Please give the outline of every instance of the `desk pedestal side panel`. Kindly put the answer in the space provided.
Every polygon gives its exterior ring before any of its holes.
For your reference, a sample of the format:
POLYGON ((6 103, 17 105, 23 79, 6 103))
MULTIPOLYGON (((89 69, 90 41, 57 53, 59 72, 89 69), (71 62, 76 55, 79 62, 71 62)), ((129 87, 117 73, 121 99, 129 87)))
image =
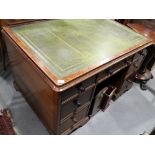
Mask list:
POLYGON ((23 51, 13 43, 10 39, 11 38, 5 38, 9 57, 11 65, 14 78, 16 83, 19 88, 19 90, 23 93, 24 97, 28 100, 28 102, 37 114, 47 128, 50 133, 58 134, 59 110, 59 98, 58 96, 59 94, 52 90, 48 84, 47 84, 43 74, 27 56, 23 54, 23 51))

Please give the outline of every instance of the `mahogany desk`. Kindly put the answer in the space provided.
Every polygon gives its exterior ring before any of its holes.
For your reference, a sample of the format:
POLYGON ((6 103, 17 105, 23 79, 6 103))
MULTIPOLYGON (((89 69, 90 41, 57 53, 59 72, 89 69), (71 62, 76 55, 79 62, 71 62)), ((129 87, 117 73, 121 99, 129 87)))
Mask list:
POLYGON ((133 79, 136 73, 143 62, 144 57, 147 55, 147 47, 152 45, 152 40, 145 37, 114 21, 110 20, 51 20, 47 21, 39 21, 18 26, 5 27, 2 32, 6 43, 13 74, 17 88, 21 91, 31 106, 45 125, 50 133, 59 134, 68 134, 79 127, 86 123, 90 117, 96 114, 100 109, 105 110, 108 106, 111 99, 115 100, 126 91, 131 88, 133 79))

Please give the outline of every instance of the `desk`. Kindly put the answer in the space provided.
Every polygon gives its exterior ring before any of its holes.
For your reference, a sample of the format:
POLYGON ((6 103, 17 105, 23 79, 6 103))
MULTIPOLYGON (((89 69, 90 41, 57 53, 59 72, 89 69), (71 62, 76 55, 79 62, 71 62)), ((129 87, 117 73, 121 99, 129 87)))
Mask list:
POLYGON ((6 27, 3 30, 3 35, 5 39, 15 81, 18 88, 23 94, 31 106, 45 125, 50 133, 59 134, 67 134, 81 126, 88 121, 89 117, 95 115, 102 105, 102 109, 106 108, 109 102, 109 99, 116 99, 126 91, 131 88, 133 78, 143 61, 143 60, 147 53, 145 49, 152 44, 152 40, 144 37, 138 34, 126 27, 114 21, 110 20, 51 20, 47 21, 38 21, 31 23, 18 26, 6 27), (108 95, 108 98, 104 97, 101 95, 108 95), (102 93, 99 98, 97 96, 102 93))

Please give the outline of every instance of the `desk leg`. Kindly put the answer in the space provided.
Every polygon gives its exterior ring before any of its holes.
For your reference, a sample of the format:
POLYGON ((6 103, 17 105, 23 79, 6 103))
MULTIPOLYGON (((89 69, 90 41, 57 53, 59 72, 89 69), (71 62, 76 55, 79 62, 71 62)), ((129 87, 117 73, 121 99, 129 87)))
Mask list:
POLYGON ((140 83, 140 88, 143 90, 147 90, 146 84, 147 82, 148 81, 153 78, 152 73, 151 75, 151 70, 153 65, 155 61, 155 46, 151 46, 147 48, 148 52, 148 53, 143 62, 138 73, 136 74, 135 81, 136 82, 140 83))

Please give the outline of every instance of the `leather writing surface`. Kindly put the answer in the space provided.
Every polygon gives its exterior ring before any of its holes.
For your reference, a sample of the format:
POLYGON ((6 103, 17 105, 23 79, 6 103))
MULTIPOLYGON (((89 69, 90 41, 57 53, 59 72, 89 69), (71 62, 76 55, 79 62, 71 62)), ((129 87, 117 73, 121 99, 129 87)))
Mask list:
POLYGON ((111 20, 51 20, 47 21, 39 22, 17 26, 11 28, 14 34, 25 44, 29 47, 32 51, 49 69, 53 73, 59 78, 61 79, 82 69, 96 63, 101 61, 106 62, 112 58, 117 56, 127 49, 145 41, 146 38, 134 32, 128 28, 115 22, 111 20))

